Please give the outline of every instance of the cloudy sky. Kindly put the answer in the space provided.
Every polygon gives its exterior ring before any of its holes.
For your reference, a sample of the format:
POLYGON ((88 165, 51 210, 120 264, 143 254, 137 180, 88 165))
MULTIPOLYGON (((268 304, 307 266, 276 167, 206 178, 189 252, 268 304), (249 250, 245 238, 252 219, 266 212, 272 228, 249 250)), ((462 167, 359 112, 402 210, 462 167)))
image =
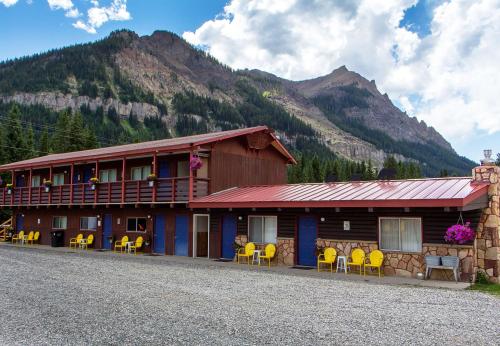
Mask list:
POLYGON ((118 28, 129 28, 141 34, 148 34, 157 29, 166 29, 176 32, 193 44, 202 47, 223 62, 235 68, 258 68, 289 79, 300 80, 323 75, 342 65, 370 79, 374 79, 382 92, 387 92, 394 103, 409 114, 433 126, 449 140, 459 153, 476 160, 480 158, 482 149, 488 147, 500 152, 500 0, 452 0, 448 1, 418 0, 245 0, 219 1, 192 0, 174 1, 152 0, 0 0, 0 55, 1 60, 69 44, 99 38, 118 28))

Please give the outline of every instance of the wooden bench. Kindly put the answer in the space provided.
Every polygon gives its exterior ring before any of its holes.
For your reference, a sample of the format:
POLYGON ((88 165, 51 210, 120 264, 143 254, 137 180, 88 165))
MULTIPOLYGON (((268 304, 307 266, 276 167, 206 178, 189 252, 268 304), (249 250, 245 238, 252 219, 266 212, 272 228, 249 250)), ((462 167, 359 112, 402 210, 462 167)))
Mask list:
POLYGON ((452 270, 454 275, 455 281, 458 282, 459 264, 459 258, 456 256, 425 256, 426 267, 426 271, 425 276, 426 280, 431 275, 432 269, 452 270), (437 264, 437 260, 439 257, 439 264, 437 264))

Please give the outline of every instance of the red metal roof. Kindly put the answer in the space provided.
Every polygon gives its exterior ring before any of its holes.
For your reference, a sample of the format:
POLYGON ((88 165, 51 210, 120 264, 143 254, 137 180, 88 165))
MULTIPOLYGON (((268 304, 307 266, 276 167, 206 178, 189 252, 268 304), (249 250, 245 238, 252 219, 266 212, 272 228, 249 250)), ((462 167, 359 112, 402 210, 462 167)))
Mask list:
POLYGON ((237 137, 250 134, 264 131, 269 133, 274 139, 272 145, 288 159, 292 163, 297 163, 293 157, 280 142, 274 134, 272 130, 266 126, 255 127, 225 131, 182 137, 131 144, 94 149, 82 151, 54 154, 49 155, 18 162, 11 163, 0 166, 0 171, 6 171, 16 169, 45 166, 75 162, 80 162, 92 160, 106 159, 134 155, 149 154, 155 152, 161 152, 176 151, 237 137))
POLYGON ((459 178, 444 178, 380 181, 328 183, 319 183, 258 186, 252 186, 228 189, 205 197, 198 198, 191 202, 190 206, 196 208, 228 208, 311 207, 463 207, 487 193, 488 184, 472 182, 471 177, 463 177, 459 178))

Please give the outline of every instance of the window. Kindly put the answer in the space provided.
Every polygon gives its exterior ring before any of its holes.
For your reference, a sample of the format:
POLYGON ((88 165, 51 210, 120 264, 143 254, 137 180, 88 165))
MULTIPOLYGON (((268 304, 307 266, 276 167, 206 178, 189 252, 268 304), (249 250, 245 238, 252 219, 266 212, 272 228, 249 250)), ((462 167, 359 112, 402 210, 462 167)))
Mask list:
POLYGON ((248 216, 249 224, 248 236, 250 242, 261 243, 276 243, 277 237, 277 216, 248 216))
POLYGON ((131 170, 131 180, 137 181, 138 180, 146 180, 146 179, 151 172, 151 166, 144 166, 140 167, 133 167, 131 170))
POLYGON ((146 225, 147 221, 146 218, 128 218, 127 221, 127 232, 146 232, 146 225))
POLYGON ((408 252, 421 252, 422 248, 421 218, 382 218, 379 220, 380 224, 380 247, 382 250, 386 250, 408 252))
POLYGON ((187 161, 178 161, 177 164, 177 177, 187 177, 190 175, 189 168, 189 162, 187 161))
POLYGON ((55 216, 53 219, 53 223, 52 228, 55 229, 60 229, 64 230, 67 229, 67 217, 65 216, 55 216))
POLYGON ((100 182, 105 183, 112 182, 116 182, 117 180, 117 170, 115 169, 104 169, 106 170, 101 170, 99 173, 100 176, 99 177, 100 182))
POLYGON ((80 230, 88 230, 95 231, 97 228, 97 217, 81 217, 80 220, 80 230))
POLYGON ((53 174, 53 186, 59 186, 64 185, 64 181, 65 181, 64 177, 64 173, 53 174))
POLYGON ((42 178, 38 175, 34 176, 32 176, 31 185, 33 187, 40 187, 41 179, 42 178))

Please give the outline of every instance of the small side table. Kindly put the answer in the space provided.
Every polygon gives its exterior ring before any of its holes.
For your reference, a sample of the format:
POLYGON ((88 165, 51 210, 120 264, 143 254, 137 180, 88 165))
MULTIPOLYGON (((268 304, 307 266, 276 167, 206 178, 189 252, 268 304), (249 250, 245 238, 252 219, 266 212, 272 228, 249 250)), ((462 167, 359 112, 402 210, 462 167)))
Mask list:
POLYGON ((337 259, 337 263, 336 272, 343 271, 347 274, 347 256, 338 256, 337 259))
POLYGON ((252 259, 252 264, 254 264, 256 260, 258 265, 259 263, 260 265, 260 256, 262 251, 260 250, 254 250, 253 256, 252 259))
POLYGON ((125 247, 125 249, 127 253, 131 253, 131 246, 134 245, 135 242, 133 241, 128 241, 130 242, 126 242, 125 247))

